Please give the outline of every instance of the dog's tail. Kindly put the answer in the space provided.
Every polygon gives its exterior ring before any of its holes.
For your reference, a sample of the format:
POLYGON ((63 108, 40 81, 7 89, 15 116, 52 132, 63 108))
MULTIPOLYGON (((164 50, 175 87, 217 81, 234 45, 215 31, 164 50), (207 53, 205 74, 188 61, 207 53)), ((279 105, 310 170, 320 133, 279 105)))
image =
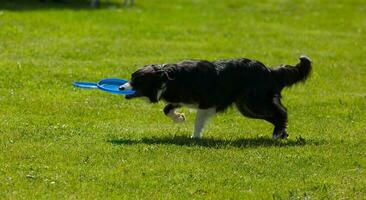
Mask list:
POLYGON ((311 60, 306 56, 300 56, 300 63, 299 63, 295 66, 290 66, 288 65, 279 67, 271 70, 277 84, 279 85, 280 89, 291 86, 299 82, 303 82, 308 78, 310 74, 312 69, 311 60))

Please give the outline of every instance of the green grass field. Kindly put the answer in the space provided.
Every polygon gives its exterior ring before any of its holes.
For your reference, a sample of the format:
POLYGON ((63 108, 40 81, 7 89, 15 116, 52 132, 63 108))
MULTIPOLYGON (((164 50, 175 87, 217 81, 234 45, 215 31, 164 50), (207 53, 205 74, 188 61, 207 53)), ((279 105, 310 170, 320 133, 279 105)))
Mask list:
POLYGON ((277 0, 241 1, 190 0, 152 1, 138 0, 133 8, 121 8, 116 0, 97 9, 90 9, 87 0, 63 4, 53 3, 41 4, 36 0, 5 0, 0 3, 0 198, 15 199, 202 199, 366 199, 366 5, 364 0, 277 0), (272 126, 264 121, 245 118, 233 109, 212 119, 207 128, 201 141, 190 140, 195 113, 183 108, 188 120, 185 124, 174 124, 162 113, 163 103, 147 104, 142 100, 127 101, 121 96, 96 91, 75 89, 71 85, 74 80, 95 81, 108 77, 129 78, 131 73, 144 64, 176 62, 185 59, 254 58, 270 66, 281 64, 295 64, 302 53, 312 58, 314 66, 312 76, 307 82, 285 90, 283 101, 289 111, 289 139, 285 141, 271 140, 272 126))

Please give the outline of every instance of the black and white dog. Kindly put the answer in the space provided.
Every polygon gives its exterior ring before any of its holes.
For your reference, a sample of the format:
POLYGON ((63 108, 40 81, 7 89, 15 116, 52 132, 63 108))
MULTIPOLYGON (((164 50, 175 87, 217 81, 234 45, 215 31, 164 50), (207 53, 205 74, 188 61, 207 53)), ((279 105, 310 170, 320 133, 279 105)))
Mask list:
POLYGON ((287 110, 281 103, 281 90, 284 88, 307 79, 311 71, 311 60, 305 56, 300 56, 300 62, 295 66, 283 65, 273 69, 267 67, 259 61, 244 58, 213 61, 213 62, 202 60, 190 60, 184 61, 174 64, 155 64, 147 65, 133 73, 130 82, 120 86, 120 90, 132 89, 137 92, 132 95, 127 95, 126 98, 130 99, 138 97, 147 97, 150 102, 155 103, 163 99, 167 104, 164 109, 164 113, 174 121, 179 122, 185 121, 185 115, 176 111, 176 109, 182 106, 189 106, 197 109, 194 131, 191 138, 201 138, 204 126, 208 119, 216 113, 223 111, 233 104, 243 115, 247 117, 266 120, 274 125, 273 138, 288 138, 288 133, 286 132, 287 122, 287 110))

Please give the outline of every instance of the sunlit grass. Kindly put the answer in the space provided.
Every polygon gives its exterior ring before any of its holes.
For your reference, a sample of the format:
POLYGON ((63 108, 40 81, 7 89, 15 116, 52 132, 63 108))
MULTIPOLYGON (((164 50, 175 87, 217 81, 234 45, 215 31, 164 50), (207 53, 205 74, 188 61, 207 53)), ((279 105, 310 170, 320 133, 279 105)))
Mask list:
POLYGON ((362 0, 343 1, 316 0, 296 1, 277 0, 267 1, 216 1, 210 0, 138 1, 134 8, 121 8, 116 0, 98 9, 90 9, 86 1, 63 4, 16 0, 0 3, 0 192, 2 198, 19 199, 126 198, 188 199, 197 198, 318 199, 363 199, 366 195, 366 113, 366 58, 366 6, 362 0), (127 101, 121 96, 108 94, 100 91, 74 89, 71 84, 74 80, 95 81, 108 77, 128 78, 135 69, 144 64, 175 62, 184 59, 212 59, 242 57, 255 58, 270 66, 281 64, 296 64, 301 53, 310 56, 314 63, 314 71, 308 82, 285 90, 283 101, 289 111, 289 131, 291 138, 286 141, 275 141, 271 139, 272 126, 263 121, 244 118, 233 109, 215 117, 207 127, 202 141, 189 140, 193 127, 194 112, 184 108, 188 121, 184 124, 174 124, 162 113, 163 103, 150 105, 141 100, 127 101))

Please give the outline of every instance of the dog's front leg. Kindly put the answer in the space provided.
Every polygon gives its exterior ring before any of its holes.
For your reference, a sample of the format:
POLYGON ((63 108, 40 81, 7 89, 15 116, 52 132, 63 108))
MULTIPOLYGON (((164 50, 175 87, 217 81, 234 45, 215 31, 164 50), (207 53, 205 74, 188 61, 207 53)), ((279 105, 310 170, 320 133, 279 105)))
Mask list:
POLYGON ((216 113, 216 109, 214 108, 210 108, 208 109, 198 109, 197 112, 195 122, 194 132, 191 138, 198 139, 202 137, 202 131, 206 123, 209 119, 211 117, 216 113))
POLYGON ((184 122, 186 118, 185 119, 185 115, 182 113, 176 112, 176 110, 175 109, 180 107, 180 105, 178 104, 170 104, 170 103, 166 105, 164 109, 164 114, 170 118, 175 122, 179 123, 180 122, 184 122))

